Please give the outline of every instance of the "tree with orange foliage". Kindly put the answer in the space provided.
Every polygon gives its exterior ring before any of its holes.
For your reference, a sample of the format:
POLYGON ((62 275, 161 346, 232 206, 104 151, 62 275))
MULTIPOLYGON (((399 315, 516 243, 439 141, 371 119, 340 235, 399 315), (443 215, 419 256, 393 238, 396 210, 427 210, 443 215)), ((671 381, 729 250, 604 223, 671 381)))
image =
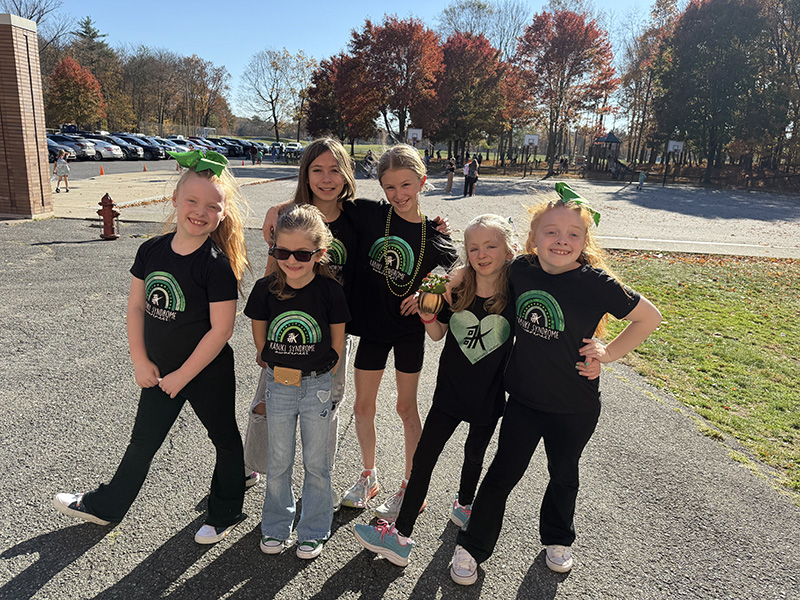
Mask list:
POLYGON ((368 19, 361 31, 353 31, 349 47, 353 57, 363 66, 366 86, 361 91, 369 89, 375 93, 387 132, 402 140, 413 113, 417 114, 414 125, 426 129, 430 122, 418 122, 434 113, 426 108, 435 103, 437 82, 444 68, 441 50, 437 34, 425 27, 422 21, 412 17, 402 20, 395 16, 385 16, 382 25, 375 25, 368 19))
POLYGON ((50 87, 47 95, 46 110, 47 119, 51 127, 57 127, 65 123, 74 123, 81 127, 87 127, 105 117, 105 105, 100 84, 94 75, 69 56, 59 62, 50 76, 50 87))
POLYGON ((457 33, 450 36, 442 48, 446 67, 439 92, 443 107, 440 118, 441 124, 438 138, 460 142, 461 148, 456 148, 457 155, 465 144, 483 137, 488 133, 497 133, 502 101, 500 84, 504 70, 497 51, 483 35, 457 33))
POLYGON ((548 129, 548 174, 552 173, 560 136, 568 128, 570 115, 575 115, 590 108, 605 108, 599 105, 619 84, 612 66, 613 56, 607 32, 603 30, 595 19, 589 19, 587 15, 565 10, 552 12, 544 11, 536 15, 520 40, 516 57, 517 64, 522 68, 532 96, 544 111, 548 129))

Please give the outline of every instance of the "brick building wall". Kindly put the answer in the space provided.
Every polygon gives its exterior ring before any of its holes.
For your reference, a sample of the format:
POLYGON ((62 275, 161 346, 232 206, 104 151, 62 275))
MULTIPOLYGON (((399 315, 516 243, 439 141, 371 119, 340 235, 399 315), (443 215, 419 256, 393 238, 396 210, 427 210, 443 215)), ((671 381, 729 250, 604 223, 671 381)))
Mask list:
POLYGON ((52 196, 45 129, 45 121, 36 24, 32 21, 8 14, 0 14, 0 217, 28 218, 52 214, 52 196))

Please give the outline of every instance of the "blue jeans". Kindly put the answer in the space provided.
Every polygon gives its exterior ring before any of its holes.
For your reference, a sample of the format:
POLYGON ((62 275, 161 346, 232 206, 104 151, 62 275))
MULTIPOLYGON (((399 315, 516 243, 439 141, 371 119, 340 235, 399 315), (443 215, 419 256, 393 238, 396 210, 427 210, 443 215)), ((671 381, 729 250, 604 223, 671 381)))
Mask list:
POLYGON ((268 429, 266 492, 262 518, 262 535, 282 540, 289 539, 296 510, 296 502, 292 486, 292 478, 295 455, 297 422, 300 426, 303 464, 305 472, 302 493, 302 509, 297 531, 298 540, 326 539, 329 535, 333 516, 329 453, 328 449, 332 408, 331 394, 332 380, 331 374, 303 377, 300 386, 287 386, 275 382, 272 369, 267 368, 266 409, 268 429))

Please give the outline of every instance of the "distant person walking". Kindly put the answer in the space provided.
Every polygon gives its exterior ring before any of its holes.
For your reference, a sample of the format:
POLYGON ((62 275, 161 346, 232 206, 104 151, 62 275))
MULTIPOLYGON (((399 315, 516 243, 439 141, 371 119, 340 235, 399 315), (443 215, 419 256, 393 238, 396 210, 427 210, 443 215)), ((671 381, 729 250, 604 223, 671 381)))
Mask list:
POLYGON ((641 171, 640 170, 638 179, 637 190, 641 190, 643 189, 643 185, 646 178, 646 173, 645 171, 641 171))
POLYGON ((451 157, 448 162, 445 168, 446 173, 447 177, 447 183, 445 192, 449 195, 452 191, 455 170, 456 166, 455 159, 451 157))
POLYGON ((256 160, 257 156, 257 150, 255 146, 251 146, 249 150, 249 153, 252 165, 255 165, 256 160))
POLYGON ((70 168, 67 162, 67 152, 61 149, 58 154, 57 159, 54 165, 53 172, 58 177, 55 192, 60 193, 59 187, 62 180, 64 181, 66 192, 69 192, 69 184, 68 179, 70 171, 70 168))

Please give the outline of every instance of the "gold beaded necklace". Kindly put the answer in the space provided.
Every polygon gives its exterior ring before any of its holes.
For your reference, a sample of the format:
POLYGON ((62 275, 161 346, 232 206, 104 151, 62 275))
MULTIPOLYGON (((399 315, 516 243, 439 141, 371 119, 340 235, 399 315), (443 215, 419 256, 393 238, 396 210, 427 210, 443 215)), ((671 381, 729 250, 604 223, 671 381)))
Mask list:
POLYGON ((388 245, 391 219, 394 209, 390 207, 387 217, 384 242, 384 271, 388 289, 394 295, 398 297, 404 297, 408 292, 420 270, 424 254, 426 243, 426 221, 424 216, 418 208, 418 213, 421 218, 421 247, 414 271, 409 282, 401 286, 397 286, 401 293, 396 292, 392 287, 393 284, 389 276, 388 253, 388 245))

